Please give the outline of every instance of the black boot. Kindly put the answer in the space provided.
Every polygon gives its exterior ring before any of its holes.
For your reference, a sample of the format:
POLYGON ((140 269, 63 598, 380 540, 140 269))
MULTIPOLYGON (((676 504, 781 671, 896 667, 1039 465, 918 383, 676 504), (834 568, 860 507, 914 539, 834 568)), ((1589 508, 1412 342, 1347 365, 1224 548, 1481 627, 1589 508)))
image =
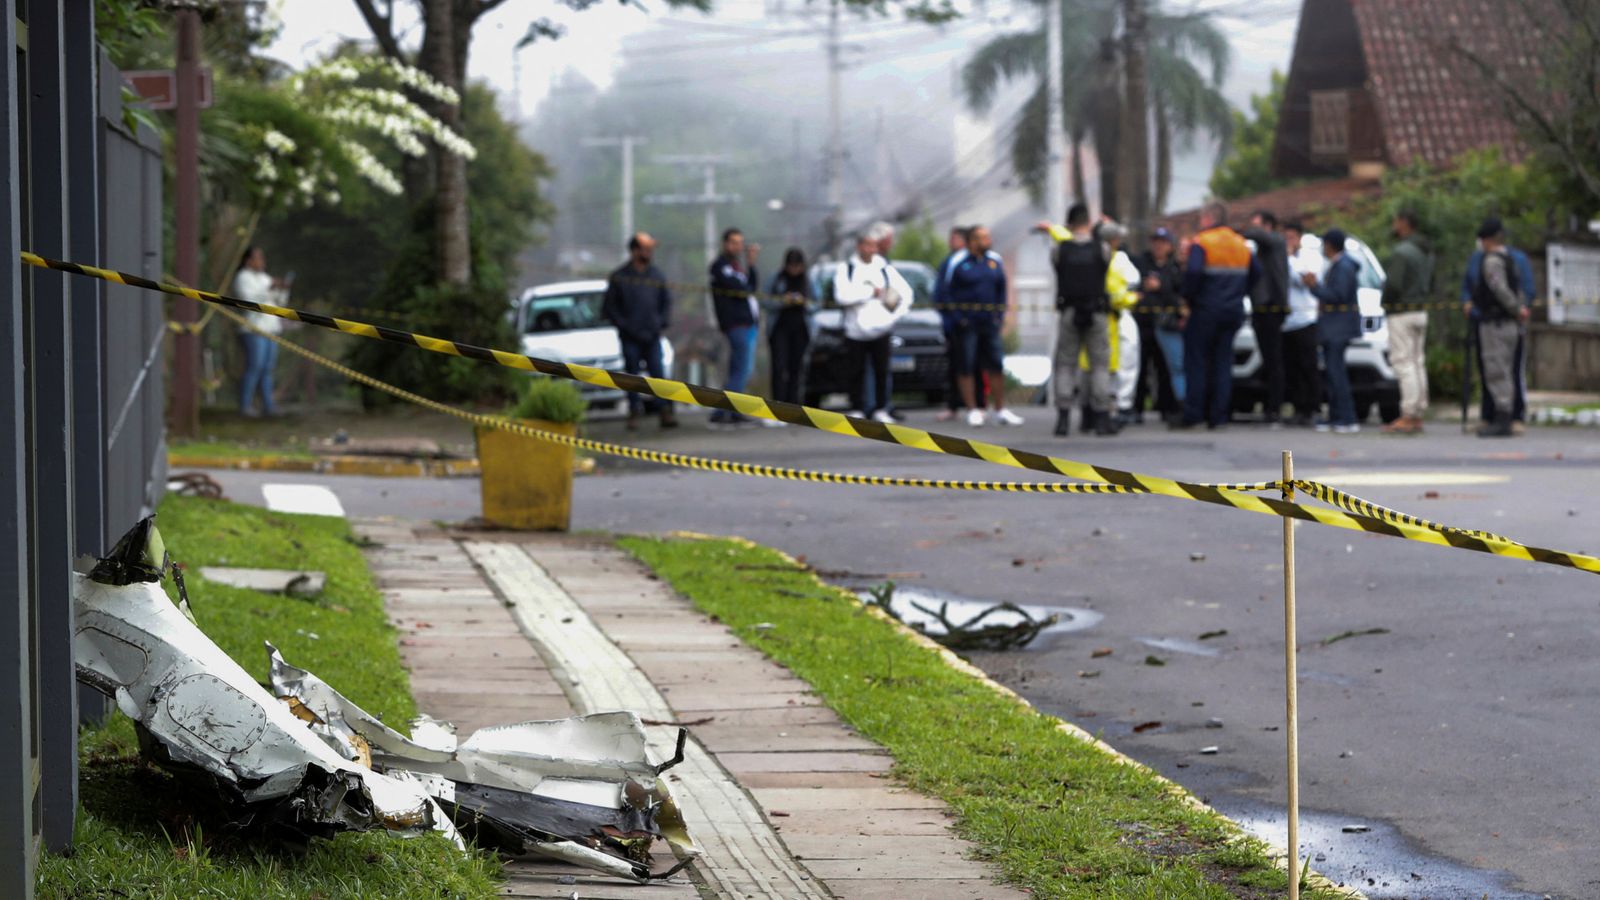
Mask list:
POLYGON ((1071 414, 1069 409, 1059 409, 1054 431, 1054 435, 1058 437, 1065 437, 1069 435, 1071 414))
POLYGON ((1496 417, 1492 422, 1481 425, 1477 432, 1477 436, 1486 438, 1499 437, 1510 437, 1514 435, 1512 419, 1508 413, 1496 417))
POLYGON ((1096 413, 1094 434, 1098 436, 1115 436, 1120 430, 1116 414, 1109 412, 1096 413))

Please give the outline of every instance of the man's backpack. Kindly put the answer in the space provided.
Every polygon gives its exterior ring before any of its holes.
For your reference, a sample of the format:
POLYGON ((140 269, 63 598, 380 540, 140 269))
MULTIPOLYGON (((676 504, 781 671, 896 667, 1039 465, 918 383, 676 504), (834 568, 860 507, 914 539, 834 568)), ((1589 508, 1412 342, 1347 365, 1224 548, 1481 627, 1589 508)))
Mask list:
POLYGON ((1481 317, 1487 321, 1499 321, 1510 317, 1510 313, 1505 310, 1490 288, 1487 277, 1487 265, 1490 257, 1495 256, 1502 259, 1508 287, 1512 293, 1520 299, 1522 295, 1518 270, 1514 259, 1506 249, 1497 249, 1491 253, 1486 251, 1481 258, 1472 294, 1472 303, 1481 317))
POLYGON ((1091 312, 1109 311, 1109 298, 1106 292, 1106 278, 1110 263, 1099 240, 1068 240, 1058 244, 1055 265, 1057 281, 1057 310, 1087 310, 1091 312))

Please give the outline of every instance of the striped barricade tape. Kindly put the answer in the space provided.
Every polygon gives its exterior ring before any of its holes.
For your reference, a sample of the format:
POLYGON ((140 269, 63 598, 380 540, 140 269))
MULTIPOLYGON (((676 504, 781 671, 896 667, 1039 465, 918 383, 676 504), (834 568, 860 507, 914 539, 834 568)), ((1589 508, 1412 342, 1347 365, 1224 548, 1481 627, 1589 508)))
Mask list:
POLYGON ((1134 490, 1347 529, 1572 568, 1600 575, 1600 558, 1572 552, 1541 548, 1458 530, 1438 530, 1414 524, 1398 514, 1390 518, 1308 506, 1238 491, 1116 469, 894 424, 886 424, 786 402, 680 382, 553 361, 370 324, 254 302, 157 281, 129 273, 46 258, 24 251, 20 257, 28 264, 269 315, 358 336, 633 393, 892 444, 1134 490))

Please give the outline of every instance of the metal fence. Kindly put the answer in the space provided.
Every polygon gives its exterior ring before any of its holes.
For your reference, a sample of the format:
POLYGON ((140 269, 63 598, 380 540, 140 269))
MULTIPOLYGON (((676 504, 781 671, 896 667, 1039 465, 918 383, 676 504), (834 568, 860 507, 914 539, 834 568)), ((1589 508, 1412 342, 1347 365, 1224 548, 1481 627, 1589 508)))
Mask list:
POLYGON ((68 281, 52 273, 24 271, 17 254, 25 248, 53 257, 96 260, 157 276, 161 270, 161 168, 159 144, 150 134, 133 134, 121 123, 120 78, 97 51, 93 0, 0 0, 0 40, 13 50, 0 63, 0 179, 7 200, 0 223, 0 511, 0 594, 14 599, 0 616, 0 897, 31 897, 39 852, 69 845, 77 809, 77 689, 72 657, 71 569, 76 555, 105 553, 108 538, 153 506, 164 483, 163 388, 159 351, 164 325, 160 298, 114 299, 99 284, 68 281))

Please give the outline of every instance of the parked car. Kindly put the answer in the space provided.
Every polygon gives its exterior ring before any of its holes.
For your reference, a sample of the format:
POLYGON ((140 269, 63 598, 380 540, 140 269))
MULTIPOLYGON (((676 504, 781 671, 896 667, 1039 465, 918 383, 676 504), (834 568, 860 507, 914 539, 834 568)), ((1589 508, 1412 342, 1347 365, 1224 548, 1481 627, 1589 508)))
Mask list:
MULTIPOLYGON (((891 390, 896 396, 917 395, 931 405, 942 404, 948 387, 949 367, 940 315, 931 306, 936 274, 932 267, 916 261, 892 260, 891 264, 903 275, 915 294, 912 307, 896 324, 891 337, 891 390)), ((832 286, 837 262, 824 262, 813 265, 810 274, 819 307, 812 320, 812 338, 806 363, 803 393, 806 405, 818 406, 828 394, 849 394, 848 375, 849 368, 841 310, 833 303, 832 286)))
MULTIPOLYGON (((577 364, 616 371, 624 368, 617 331, 601 317, 601 312, 607 281, 599 279, 555 283, 526 289, 515 302, 513 314, 522 352, 528 355, 560 362, 577 364)), ((626 412, 626 392, 580 383, 580 391, 592 408, 609 406, 626 412)), ((661 340, 664 369, 670 377, 673 369, 674 347, 664 335, 661 340)))
MULTIPOLYGON (((1399 416, 1399 391, 1397 379, 1388 359, 1389 335, 1380 297, 1386 276, 1381 264, 1365 244, 1354 238, 1347 238, 1346 251, 1360 266, 1358 300, 1362 318, 1362 335, 1347 346, 1346 359, 1358 419, 1366 419, 1375 408, 1383 422, 1389 422, 1399 416)), ((1235 413, 1253 413, 1266 397, 1266 384, 1261 372, 1262 359, 1251 324, 1248 320, 1236 335, 1233 346, 1233 404, 1235 413)), ((1302 246, 1321 253, 1321 241, 1316 235, 1303 236, 1302 246)))

